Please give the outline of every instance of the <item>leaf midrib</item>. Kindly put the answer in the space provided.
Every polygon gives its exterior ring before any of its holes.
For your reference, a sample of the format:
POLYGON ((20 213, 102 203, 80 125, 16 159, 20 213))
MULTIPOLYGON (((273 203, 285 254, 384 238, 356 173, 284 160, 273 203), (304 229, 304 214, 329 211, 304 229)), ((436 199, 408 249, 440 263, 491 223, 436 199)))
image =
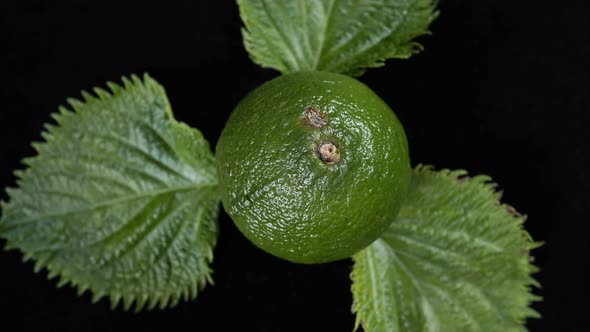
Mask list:
POLYGON ((12 224, 4 225, 8 230, 12 226, 18 227, 24 224, 33 223, 45 218, 63 216, 97 210, 103 208, 147 197, 155 197, 167 194, 188 191, 206 188, 212 188, 217 187, 217 183, 208 183, 204 184, 193 184, 185 186, 175 186, 159 190, 142 192, 131 195, 125 195, 109 200, 87 205, 82 207, 38 215, 34 217, 18 219, 13 220, 12 224))
MULTIPOLYGON (((425 303, 430 310, 431 316, 425 318, 429 321, 434 325, 428 325, 429 331, 434 332, 439 331, 438 320, 434 311, 434 308, 428 299, 425 292, 420 285, 419 279, 415 277, 411 270, 409 269, 397 255, 394 249, 390 244, 383 240, 375 241, 376 244, 383 246, 385 250, 392 259, 400 268, 403 272, 409 279, 413 286, 418 292, 422 300, 422 304, 423 308, 425 303)), ((428 310, 424 310, 424 314, 425 312, 426 315, 428 310)))
POLYGON ((330 25, 330 21, 335 4, 337 0, 332 0, 328 8, 327 14, 324 15, 324 24, 322 32, 319 35, 320 41, 317 53, 316 54, 312 68, 317 71, 319 65, 322 54, 324 53, 325 43, 327 36, 328 29, 330 25))

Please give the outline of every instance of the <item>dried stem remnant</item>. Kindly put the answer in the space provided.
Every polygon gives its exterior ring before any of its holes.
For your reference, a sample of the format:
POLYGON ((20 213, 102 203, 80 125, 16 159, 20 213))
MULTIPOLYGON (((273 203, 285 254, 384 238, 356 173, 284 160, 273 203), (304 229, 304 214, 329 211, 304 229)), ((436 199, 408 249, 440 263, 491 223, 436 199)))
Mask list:
POLYGON ((338 148, 335 144, 325 141, 327 142, 321 142, 317 149, 319 157, 324 163, 328 165, 332 165, 339 162, 341 158, 340 152, 338 148))

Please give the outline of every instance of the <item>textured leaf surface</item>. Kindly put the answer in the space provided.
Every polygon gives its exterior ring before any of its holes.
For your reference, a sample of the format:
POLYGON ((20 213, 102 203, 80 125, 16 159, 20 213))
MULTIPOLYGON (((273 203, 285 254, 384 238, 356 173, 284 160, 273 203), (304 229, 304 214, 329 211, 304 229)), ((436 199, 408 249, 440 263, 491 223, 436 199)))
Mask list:
POLYGON ((143 81, 134 76, 132 80, 124 79, 124 87, 109 83, 111 92, 95 88, 96 97, 83 93, 85 101, 69 100, 74 112, 62 108, 53 116, 58 126, 48 125, 43 137, 48 142, 33 144, 39 155, 23 161, 29 168, 17 173, 19 189, 8 189, 10 201, 2 204, 2 218, 0 222, 0 236, 7 239, 9 248, 17 248, 36 261, 35 269, 47 268, 51 277, 60 275, 60 286, 69 282, 78 287, 80 293, 87 289, 93 290, 94 301, 108 294, 114 307, 122 300, 126 309, 135 302, 136 308, 173 305, 180 299, 192 299, 210 278, 209 266, 217 232, 218 195, 215 165, 208 144, 199 132, 174 120, 165 92, 154 80, 146 76, 143 81))
POLYGON ((306 70, 321 70, 357 76, 363 73, 365 68, 382 66, 385 59, 392 58, 408 58, 422 47, 412 39, 429 32, 428 27, 437 14, 433 11, 436 4, 431 0, 296 0, 286 1, 264 0, 238 0, 241 16, 245 25, 243 32, 245 45, 255 63, 265 67, 270 67, 285 73, 306 70))
POLYGON ((360 323, 368 331, 523 331, 525 318, 538 316, 528 305, 537 298, 531 294, 531 287, 537 284, 529 275, 536 270, 530 263, 529 251, 537 246, 522 228, 524 218, 508 206, 499 203, 500 196, 485 176, 465 178, 465 172, 444 170, 437 172, 419 166, 415 171, 410 191, 398 217, 382 237, 367 248, 354 256, 355 265, 352 274, 353 283, 354 309, 357 313, 357 327, 360 323))

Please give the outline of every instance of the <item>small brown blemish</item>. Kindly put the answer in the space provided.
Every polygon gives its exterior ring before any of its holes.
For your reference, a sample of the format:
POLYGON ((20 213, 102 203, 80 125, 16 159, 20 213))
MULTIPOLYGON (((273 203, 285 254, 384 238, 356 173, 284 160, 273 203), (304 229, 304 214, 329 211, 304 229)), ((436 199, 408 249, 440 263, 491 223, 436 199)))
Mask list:
POLYGON ((505 206, 507 210, 511 215, 516 217, 520 216, 520 215, 516 209, 512 206, 505 204, 505 206))
POLYGON ((330 142, 322 141, 318 147, 317 152, 319 157, 324 163, 328 165, 332 165, 339 162, 341 158, 340 152, 338 147, 334 144, 330 142))
POLYGON ((301 121, 304 126, 316 128, 322 128, 328 124, 328 119, 326 114, 310 106, 305 108, 303 113, 301 117, 301 121))
POLYGON ((531 255, 530 254, 530 250, 528 249, 521 249, 521 254, 524 256, 526 256, 529 262, 532 263, 535 261, 535 257, 531 255))

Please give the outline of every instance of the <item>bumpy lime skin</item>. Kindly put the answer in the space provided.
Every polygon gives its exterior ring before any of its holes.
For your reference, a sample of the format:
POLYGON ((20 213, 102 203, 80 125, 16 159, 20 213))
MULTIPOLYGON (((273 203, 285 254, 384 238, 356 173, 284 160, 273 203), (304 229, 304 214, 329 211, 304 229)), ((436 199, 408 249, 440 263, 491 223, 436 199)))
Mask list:
POLYGON ((411 174, 407 140, 401 124, 389 107, 367 86, 348 76, 323 72, 299 72, 281 76, 262 85, 243 99, 231 115, 216 147, 223 205, 241 232, 258 247, 276 256, 298 263, 320 263, 346 258, 372 243, 386 230, 397 214, 408 187, 411 174), (317 148, 323 142, 331 142, 339 148, 341 156, 340 161, 329 166, 318 157, 317 148), (302 115, 309 106, 324 113, 328 121, 320 128, 305 125, 302 115))

